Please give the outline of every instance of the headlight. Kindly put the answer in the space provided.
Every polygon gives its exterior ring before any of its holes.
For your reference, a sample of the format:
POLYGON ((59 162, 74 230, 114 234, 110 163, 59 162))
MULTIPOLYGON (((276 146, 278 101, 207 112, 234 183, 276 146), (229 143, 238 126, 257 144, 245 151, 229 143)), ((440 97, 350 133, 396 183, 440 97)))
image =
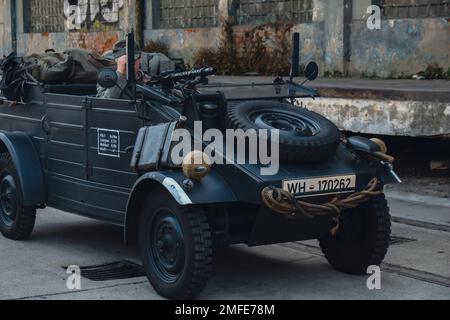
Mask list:
POLYGON ((212 162, 209 156, 204 153, 200 151, 193 151, 186 156, 183 161, 182 167, 184 175, 188 178, 199 181, 209 174, 210 170, 211 170, 212 162))

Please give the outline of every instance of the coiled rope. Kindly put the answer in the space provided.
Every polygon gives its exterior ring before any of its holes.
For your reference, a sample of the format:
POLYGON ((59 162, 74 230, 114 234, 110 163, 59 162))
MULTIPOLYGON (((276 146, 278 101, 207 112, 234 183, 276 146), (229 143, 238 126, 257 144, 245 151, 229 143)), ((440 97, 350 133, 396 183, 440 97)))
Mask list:
POLYGON ((378 178, 373 178, 369 183, 366 189, 362 191, 354 193, 345 198, 341 196, 337 196, 327 203, 319 205, 296 199, 294 195, 282 189, 271 186, 265 188, 262 192, 262 199, 267 207, 276 212, 282 214, 291 219, 302 218, 312 218, 315 216, 320 216, 335 215, 337 219, 344 210, 356 208, 363 203, 369 200, 373 197, 382 194, 382 191, 376 190, 380 182, 378 178))

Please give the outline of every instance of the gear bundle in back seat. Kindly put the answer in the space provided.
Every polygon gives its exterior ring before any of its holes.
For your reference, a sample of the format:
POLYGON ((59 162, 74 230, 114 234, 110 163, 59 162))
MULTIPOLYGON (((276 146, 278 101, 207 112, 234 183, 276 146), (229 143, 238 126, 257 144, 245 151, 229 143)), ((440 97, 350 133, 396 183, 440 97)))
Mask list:
POLYGON ((72 49, 62 52, 58 52, 48 51, 43 54, 34 54, 23 58, 26 65, 31 66, 32 76, 37 80, 41 82, 50 84, 67 83, 96 83, 98 73, 101 69, 115 66, 115 62, 111 60, 101 56, 97 53, 81 49, 72 49))
POLYGON ((99 71, 104 68, 115 67, 115 61, 111 60, 91 51, 80 49, 72 49, 62 52, 56 52, 49 50, 43 54, 34 54, 23 57, 17 57, 15 53, 11 53, 8 57, 0 60, 0 69, 3 73, 2 79, 0 83, 0 89, 5 97, 9 100, 14 101, 22 101, 26 99, 24 87, 26 82, 32 82, 48 84, 63 84, 67 83, 90 84, 96 84, 99 71))
POLYGON ((18 58, 15 53, 12 53, 3 59, 0 59, 0 70, 2 74, 0 85, 0 90, 4 96, 9 100, 14 101, 18 101, 23 100, 25 92, 24 85, 27 80, 30 76, 27 70, 24 66, 22 58, 18 58))

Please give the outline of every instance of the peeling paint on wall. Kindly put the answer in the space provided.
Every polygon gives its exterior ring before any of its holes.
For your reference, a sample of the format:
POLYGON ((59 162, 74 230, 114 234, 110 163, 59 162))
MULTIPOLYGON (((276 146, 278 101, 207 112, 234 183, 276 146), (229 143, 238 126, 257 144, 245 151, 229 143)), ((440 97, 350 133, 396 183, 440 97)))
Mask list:
POLYGON ((72 32, 68 34, 62 33, 50 33, 20 34, 18 36, 18 52, 25 55, 35 53, 42 53, 48 49, 54 49, 57 51, 61 51, 70 48, 81 48, 93 50, 99 53, 103 53, 111 49, 116 42, 123 38, 124 34, 119 31, 111 31, 109 32, 72 32))
POLYGON ((106 23, 117 23, 119 20, 119 11, 124 7, 124 0, 78 0, 76 5, 72 3, 74 1, 64 0, 64 14, 66 18, 66 26, 68 30, 80 30, 83 24, 90 24, 95 22, 98 16, 106 23))
POLYGON ((414 101, 375 100, 320 98, 313 101, 302 101, 308 109, 322 114, 333 122, 342 130, 360 133, 371 134, 426 137, 450 137, 450 105, 446 103, 414 101))
POLYGON ((199 49, 217 47, 220 42, 221 28, 191 28, 187 29, 145 30, 145 41, 156 40, 169 44, 171 56, 184 58, 187 63, 191 62, 193 57, 199 49))
MULTIPOLYGON (((25 8, 21 6, 22 0, 17 0, 19 4, 18 8, 19 22, 17 37, 17 51, 19 55, 25 55, 33 53, 42 53, 48 49, 53 49, 57 51, 62 51, 68 48, 84 48, 89 50, 93 50, 99 53, 103 53, 111 49, 116 42, 124 38, 125 34, 135 23, 134 4, 134 0, 82 0, 66 1, 72 8, 72 15, 74 11, 82 12, 81 17, 77 18, 81 24, 81 29, 73 30, 68 30, 65 25, 65 32, 44 32, 28 33, 24 26, 19 23, 24 20, 23 14, 27 14, 25 8), (88 14, 84 17, 81 5, 88 6, 88 9, 83 9, 88 14)), ((0 0, 0 15, 2 11, 1 1, 10 2, 5 0, 0 0)), ((64 0, 60 1, 62 7, 64 4, 64 0)), ((2 45, 0 42, 0 49, 2 45)))
MULTIPOLYGON (((362 16, 354 16, 350 29, 350 61, 344 64, 344 0, 313 0, 313 6, 312 23, 294 24, 293 31, 300 33, 301 41, 301 57, 302 63, 314 60, 319 64, 322 75, 326 72, 332 74, 337 71, 342 74, 347 70, 349 76, 361 76, 394 77, 414 74, 425 69, 430 63, 438 63, 445 69, 450 68, 450 27, 448 18, 405 19, 389 20, 382 21, 382 30, 368 30, 365 20, 360 20, 362 16)), ((159 29, 146 31, 146 40, 162 40, 170 46, 171 54, 190 62, 195 52, 201 49, 215 47, 219 44, 220 28, 200 28, 198 29, 159 29)), ((219 6, 219 16, 226 16, 235 13, 226 6, 224 2, 233 3, 239 2, 222 0, 219 6)), ((254 25, 247 26, 234 26, 236 35, 243 29, 252 29, 254 25)), ((364 5, 354 8, 361 11, 364 5)), ((370 5, 372 1, 365 1, 366 5, 370 5)))
POLYGON ((354 22, 352 28, 352 50, 351 71, 352 75, 359 76, 364 72, 368 76, 376 75, 380 77, 385 77, 414 74, 425 69, 428 64, 438 63, 445 68, 450 67, 450 27, 445 19, 435 18, 433 19, 409 19, 384 21, 381 30, 368 31, 364 21, 354 22))
MULTIPOLYGON (((428 64, 439 63, 445 70, 450 67, 450 18, 398 19, 383 20, 381 30, 369 30, 361 16, 356 14, 351 25, 351 51, 350 62, 345 64, 350 76, 366 76, 393 77, 414 74, 426 68, 428 64)), ((41 52, 49 48, 61 50, 68 46, 81 46, 101 52, 110 48, 113 40, 122 38, 125 32, 136 26, 134 11, 135 0, 65 0, 66 29, 72 32, 24 34, 23 26, 18 26, 17 46, 19 54, 33 52, 41 52)), ((300 32, 301 42, 300 63, 306 63, 312 60, 318 62, 322 75, 327 71, 332 74, 336 71, 344 73, 343 22, 343 0, 313 0, 312 23, 293 24, 292 32, 300 32)), ((188 63, 192 62, 192 58, 201 48, 216 48, 220 43, 221 28, 151 29, 156 24, 152 21, 159 15, 153 15, 153 1, 146 0, 146 9, 147 29, 144 33, 144 41, 161 40, 169 45, 171 56, 185 59, 188 63)), ((4 31, 0 39, 0 49, 3 54, 12 51, 10 18, 7 14, 10 1, 0 0, 0 15, 5 15, 4 21, 0 26, 4 31)), ((237 0, 218 0, 218 18, 226 18, 233 14, 232 6, 237 0)), ((236 34, 255 27, 254 25, 235 27, 236 34)), ((360 4, 355 10, 360 12, 364 6, 360 4)), ((368 5, 370 0, 360 0, 368 5)), ((16 0, 18 4, 23 0, 16 0)))

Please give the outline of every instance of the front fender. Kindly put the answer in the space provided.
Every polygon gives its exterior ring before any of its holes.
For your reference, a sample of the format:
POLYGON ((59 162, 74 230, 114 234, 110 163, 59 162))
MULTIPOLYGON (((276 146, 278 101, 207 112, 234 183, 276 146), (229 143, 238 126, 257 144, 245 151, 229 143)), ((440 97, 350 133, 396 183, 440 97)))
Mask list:
POLYGON ((183 182, 186 178, 180 170, 149 172, 140 177, 133 187, 130 199, 132 198, 136 190, 146 181, 151 181, 155 182, 162 187, 167 190, 180 205, 196 205, 229 202, 234 202, 239 201, 226 181, 215 171, 213 171, 200 182, 195 182, 195 186, 191 191, 187 191, 182 187, 183 182))
POLYGON ((190 192, 183 189, 182 184, 185 178, 181 170, 172 170, 170 171, 162 171, 146 173, 138 179, 133 188, 128 201, 125 222, 125 243, 131 243, 135 242, 139 226, 141 208, 142 204, 148 196, 157 195, 156 193, 166 189, 178 203, 183 206, 192 205, 200 205, 224 203, 237 202, 237 198, 226 181, 214 170, 200 182, 196 182, 194 187, 190 192))
POLYGON ((4 150, 9 152, 18 174, 20 184, 23 198, 23 202, 25 206, 39 206, 45 203, 45 191, 44 176, 42 170, 41 162, 37 152, 32 142, 28 136, 20 132, 8 132, 0 131, 0 141, 4 150))

